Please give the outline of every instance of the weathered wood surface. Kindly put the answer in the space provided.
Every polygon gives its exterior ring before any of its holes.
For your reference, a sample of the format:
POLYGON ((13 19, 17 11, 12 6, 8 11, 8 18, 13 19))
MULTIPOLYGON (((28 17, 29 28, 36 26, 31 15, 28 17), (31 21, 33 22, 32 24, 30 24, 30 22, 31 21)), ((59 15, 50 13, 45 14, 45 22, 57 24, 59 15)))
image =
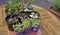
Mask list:
POLYGON ((5 15, 3 11, 3 6, 0 6, 0 35, 7 35, 8 33, 7 25, 6 24, 4 16, 5 18, 4 14, 5 15))
POLYGON ((41 15, 41 19, 40 19, 42 23, 41 32, 42 30, 42 35, 60 35, 60 19, 59 19, 54 15, 47 10, 37 6, 33 6, 35 7, 35 10, 39 11, 41 15))
MULTIPOLYGON (((41 19, 40 19, 42 23, 42 26, 40 30, 41 30, 42 34, 43 35, 60 35, 60 19, 59 19, 54 15, 47 10, 42 8, 41 7, 32 5, 36 11, 38 11, 41 15, 41 19)), ((7 35, 8 33, 11 35, 13 35, 15 33, 10 31, 7 33, 8 29, 7 31, 7 26, 4 20, 4 16, 2 11, 3 7, 0 7, 0 35, 7 35), (11 33, 9 33, 9 32, 10 32, 11 33)))

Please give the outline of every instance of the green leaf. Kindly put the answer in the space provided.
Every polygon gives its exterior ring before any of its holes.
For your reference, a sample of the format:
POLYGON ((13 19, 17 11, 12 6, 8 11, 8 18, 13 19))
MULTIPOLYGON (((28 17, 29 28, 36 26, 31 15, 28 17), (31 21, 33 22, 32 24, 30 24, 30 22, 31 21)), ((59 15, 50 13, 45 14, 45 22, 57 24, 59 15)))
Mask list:
POLYGON ((33 25, 38 26, 40 24, 38 19, 33 19, 33 25))
POLYGON ((53 8, 58 10, 59 7, 60 9, 60 0, 53 0, 54 6, 53 4, 53 8))
POLYGON ((14 30, 17 32, 19 32, 23 30, 23 26, 22 28, 23 25, 22 24, 18 22, 16 25, 13 25, 14 30))
POLYGON ((26 28, 30 26, 30 20, 28 19, 24 19, 23 22, 24 27, 26 28))

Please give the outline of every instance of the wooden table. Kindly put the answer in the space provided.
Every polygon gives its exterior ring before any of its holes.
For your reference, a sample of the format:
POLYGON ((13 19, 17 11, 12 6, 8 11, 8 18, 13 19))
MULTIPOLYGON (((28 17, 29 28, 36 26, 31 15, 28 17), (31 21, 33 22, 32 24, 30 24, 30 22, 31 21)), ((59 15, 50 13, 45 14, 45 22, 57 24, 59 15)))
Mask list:
MULTIPOLYGON (((42 23, 42 27, 40 29, 41 32, 38 32, 39 34, 40 33, 42 35, 60 35, 60 19, 59 19, 54 15, 47 10, 42 8, 38 6, 32 5, 36 11, 38 11, 41 15, 41 19, 40 19, 42 23)), ((5 15, 3 11, 2 13, 3 6, 1 7, 0 8, 0 35, 14 35, 15 33, 11 31, 8 31, 6 23, 4 20, 5 16, 3 15, 5 15), (1 33, 1 31, 2 31, 2 32, 1 33)), ((30 34, 28 35, 32 35, 33 33, 33 35, 37 35, 37 33, 37 32, 34 33, 30 32, 30 34)))

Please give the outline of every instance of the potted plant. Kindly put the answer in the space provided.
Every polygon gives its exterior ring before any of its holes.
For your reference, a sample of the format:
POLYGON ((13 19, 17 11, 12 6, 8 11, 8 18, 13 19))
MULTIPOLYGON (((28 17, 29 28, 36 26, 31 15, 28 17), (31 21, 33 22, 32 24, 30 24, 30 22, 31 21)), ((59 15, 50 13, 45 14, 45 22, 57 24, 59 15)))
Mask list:
POLYGON ((60 18, 60 0, 53 0, 53 6, 48 7, 48 10, 52 12, 54 14, 60 18))
POLYGON ((19 21, 17 17, 18 12, 21 8, 18 7, 22 5, 20 4, 19 4, 18 0, 14 0, 16 1, 11 1, 7 2, 6 6, 5 7, 5 12, 7 16, 6 15, 6 20, 8 27, 9 30, 12 31, 13 31, 13 29, 12 25, 16 24, 17 21, 19 21))
POLYGON ((13 25, 14 30, 16 35, 23 35, 24 29, 23 25, 22 24, 18 22, 16 25, 13 25))
POLYGON ((24 33, 27 34, 31 31, 31 27, 32 25, 28 17, 28 19, 24 19, 23 17, 22 22, 24 26, 24 30, 25 29, 24 33))
POLYGON ((23 7, 23 12, 27 14, 29 14, 33 11, 34 11, 33 7, 30 5, 32 4, 34 0, 27 0, 29 1, 25 0, 24 0, 24 4, 22 4, 26 6, 23 7))
POLYGON ((10 31, 14 31, 13 26, 14 25, 15 25, 18 20, 16 17, 11 18, 13 17, 10 16, 12 15, 8 16, 7 15, 6 20, 8 28, 10 31))
POLYGON ((32 22, 33 26, 32 24, 32 30, 33 32, 37 32, 41 25, 40 21, 37 19, 33 19, 32 22))
POLYGON ((9 15, 13 13, 12 10, 13 10, 12 3, 10 0, 9 3, 8 1, 5 7, 5 12, 8 16, 9 15))
POLYGON ((20 9, 21 9, 21 5, 18 0, 14 0, 16 1, 11 1, 7 2, 7 4, 5 6, 5 12, 7 16, 13 14, 17 14, 20 9))

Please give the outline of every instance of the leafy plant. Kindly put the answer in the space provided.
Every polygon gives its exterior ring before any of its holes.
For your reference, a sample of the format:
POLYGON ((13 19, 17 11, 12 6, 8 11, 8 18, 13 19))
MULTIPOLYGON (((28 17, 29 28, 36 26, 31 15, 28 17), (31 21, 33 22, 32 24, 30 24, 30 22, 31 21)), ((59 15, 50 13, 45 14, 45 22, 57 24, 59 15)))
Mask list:
POLYGON ((28 28, 30 25, 30 21, 31 20, 27 19, 22 18, 22 22, 24 26, 24 28, 28 28))
POLYGON ((8 11, 8 12, 12 13, 13 8, 12 5, 13 5, 11 1, 7 2, 7 3, 5 7, 8 11))
POLYGON ((53 0, 54 6, 53 4, 53 9, 58 10, 60 10, 60 0, 53 0))
POLYGON ((13 25, 14 30, 17 32, 21 32, 24 28, 22 24, 20 23, 15 24, 17 25, 13 25))
POLYGON ((34 0, 24 0, 24 3, 28 5, 24 6, 27 8, 25 9, 31 12, 33 11, 33 6, 32 8, 31 3, 32 5, 34 0))
POLYGON ((13 0, 15 1, 11 1, 7 2, 6 6, 5 7, 8 13, 9 12, 11 14, 19 12, 17 11, 21 9, 20 6, 21 8, 21 3, 20 5, 18 0, 13 0))
POLYGON ((38 19, 33 19, 32 22, 34 26, 38 26, 40 24, 38 19))

